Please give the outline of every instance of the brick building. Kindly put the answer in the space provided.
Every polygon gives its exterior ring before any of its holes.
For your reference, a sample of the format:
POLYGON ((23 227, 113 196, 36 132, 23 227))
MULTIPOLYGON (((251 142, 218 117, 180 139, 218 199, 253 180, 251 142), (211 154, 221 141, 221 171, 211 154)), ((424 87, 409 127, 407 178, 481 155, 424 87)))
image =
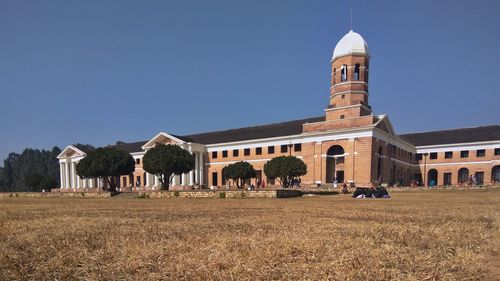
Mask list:
MULTIPOLYGON (((177 144, 195 156, 195 170, 174 178, 173 185, 180 186, 196 185, 221 186, 227 184, 221 170, 226 166, 237 161, 248 161, 257 171, 257 178, 265 179, 268 184, 272 180, 264 178, 263 167, 268 160, 281 155, 293 155, 307 163, 308 171, 302 178, 302 184, 327 184, 336 181, 361 186, 377 181, 393 184, 409 185, 413 179, 432 185, 457 185, 471 181, 480 184, 490 184, 500 181, 500 125, 397 135, 387 115, 374 115, 369 104, 369 67, 370 55, 366 42, 358 33, 350 31, 336 44, 331 61, 332 70, 329 103, 323 116, 272 124, 182 136, 161 132, 149 140, 132 143, 117 144, 116 146, 129 152, 136 161, 136 169, 133 175, 121 177, 120 185, 125 187, 136 186, 140 189, 158 189, 159 180, 142 169, 142 158, 146 151, 159 143, 177 144)), ((59 156, 62 190, 87 189, 101 188, 102 184, 96 180, 78 178, 75 172, 76 163, 86 156, 86 151, 69 145, 59 156)))

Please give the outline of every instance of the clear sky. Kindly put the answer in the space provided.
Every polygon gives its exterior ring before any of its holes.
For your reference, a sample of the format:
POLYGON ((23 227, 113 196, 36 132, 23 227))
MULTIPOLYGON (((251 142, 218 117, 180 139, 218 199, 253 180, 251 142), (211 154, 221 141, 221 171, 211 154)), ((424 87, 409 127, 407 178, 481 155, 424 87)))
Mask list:
MULTIPOLYGON (((335 44, 349 29, 349 0, 311 1, 274 0, 270 1, 210 1, 206 0, 158 1, 89 1, 36 1, 0 0, 0 108, 1 114, 0 159, 12 151, 21 152, 25 147, 48 148, 80 142, 99 146, 122 141, 137 141, 149 139, 161 131, 177 134, 186 134, 320 116, 328 102, 330 75, 330 61, 335 44)), ((473 1, 439 0, 398 1, 394 0, 353 0, 353 29, 366 38, 372 57, 370 67, 370 104, 376 114, 388 113, 398 133, 414 132, 500 123, 500 0, 477 0, 473 1)))

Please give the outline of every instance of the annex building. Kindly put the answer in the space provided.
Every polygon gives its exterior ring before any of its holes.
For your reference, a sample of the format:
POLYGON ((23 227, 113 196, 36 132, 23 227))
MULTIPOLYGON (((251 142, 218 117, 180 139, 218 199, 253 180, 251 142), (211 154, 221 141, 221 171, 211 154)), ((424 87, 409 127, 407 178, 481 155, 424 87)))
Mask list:
MULTIPOLYGON (((367 44, 360 34, 350 31, 336 44, 331 61, 331 83, 328 107, 324 109, 324 116, 272 124, 182 136, 162 131, 149 140, 119 144, 115 146, 130 153, 136 161, 135 173, 121 177, 120 186, 125 187, 133 186, 142 190, 159 189, 159 179, 142 169, 142 158, 146 151, 158 144, 175 144, 190 152, 195 158, 195 170, 174 178, 173 186, 189 186, 193 185, 222 186, 227 184, 221 171, 226 165, 239 161, 248 161, 257 171, 257 177, 272 183, 263 173, 263 166, 269 160, 277 156, 292 155, 302 159, 307 165, 307 174, 301 178, 303 185, 323 183, 345 182, 358 186, 366 186, 375 181, 391 184, 409 185, 412 179, 430 185, 455 185, 468 184, 473 177, 474 183, 489 185, 500 181, 500 125, 456 129, 399 135, 395 131, 387 114, 374 115, 369 104, 369 83, 370 55, 367 44)), ((86 156, 86 151, 70 145, 59 155, 61 191, 100 189, 104 185, 96 179, 80 179, 76 173, 76 164, 86 156)))

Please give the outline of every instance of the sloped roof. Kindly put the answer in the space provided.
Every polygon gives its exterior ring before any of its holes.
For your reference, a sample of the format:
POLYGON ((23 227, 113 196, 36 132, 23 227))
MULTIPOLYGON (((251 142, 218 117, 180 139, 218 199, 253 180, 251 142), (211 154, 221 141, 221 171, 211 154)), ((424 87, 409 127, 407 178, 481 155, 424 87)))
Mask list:
POLYGON ((316 117, 312 118, 302 119, 278 123, 234 129, 203 133, 184 136, 198 143, 205 144, 224 143, 238 141, 267 138, 284 136, 298 134, 302 133, 302 124, 323 121, 324 121, 326 117, 316 117))
POLYGON ((451 129, 416 133, 404 134, 398 136, 416 146, 418 146, 448 144, 478 142, 500 140, 500 125, 490 125, 488 126, 483 126, 468 128, 451 129))
MULTIPOLYGON (((302 133, 302 124, 324 121, 326 117, 322 116, 270 124, 233 129, 210 132, 182 136, 176 135, 171 135, 186 142, 191 142, 203 144, 210 144, 231 142, 294 135, 302 133)), ((416 146, 477 142, 500 140, 500 125, 491 125, 469 128, 464 128, 434 131, 404 134, 398 135, 402 139, 416 146)), ((143 151, 141 147, 149 141, 140 141, 131 143, 121 143, 113 146, 124 150, 130 153, 143 151)))
POLYGON ((131 153, 135 152, 139 152, 143 151, 142 148, 142 146, 148 141, 138 141, 140 142, 126 143, 119 143, 115 145, 111 145, 110 147, 114 147, 128 152, 131 153))

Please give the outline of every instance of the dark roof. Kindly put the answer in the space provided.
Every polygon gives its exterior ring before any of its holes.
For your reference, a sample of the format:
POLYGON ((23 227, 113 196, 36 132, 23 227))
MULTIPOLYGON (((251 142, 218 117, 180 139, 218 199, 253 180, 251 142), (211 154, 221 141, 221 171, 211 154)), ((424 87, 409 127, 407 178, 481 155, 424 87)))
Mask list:
POLYGON ((114 145, 111 145, 111 147, 116 147, 116 148, 124 150, 130 153, 135 152, 139 152, 143 151, 142 148, 142 146, 148 141, 141 141, 137 142, 129 143, 120 142, 114 145))
MULTIPOLYGON (((293 135, 302 133, 302 124, 307 123, 320 122, 325 120, 324 116, 318 117, 295 120, 278 123, 225 130, 181 136, 177 135, 171 135, 186 142, 192 142, 204 144, 208 144, 223 143, 275 137, 293 135)), ((496 140, 500 140, 500 125, 492 125, 478 127, 454 129, 406 134, 398 135, 404 140, 416 146, 462 143, 489 141, 496 140)), ((124 150, 131 153, 142 151, 142 146, 148 141, 141 141, 130 143, 119 143, 113 146, 124 150)))
POLYGON ((184 137, 192 140, 194 142, 205 144, 224 143, 238 141, 276 137, 298 134, 302 133, 302 124, 323 121, 324 121, 326 117, 315 117, 313 118, 302 119, 272 124, 248 127, 211 132, 189 135, 184 137))
POLYGON ((416 133, 398 135, 403 139, 411 143, 416 146, 450 144, 463 143, 478 142, 500 140, 500 125, 492 125, 488 126, 484 126, 468 128, 453 129, 416 133))

